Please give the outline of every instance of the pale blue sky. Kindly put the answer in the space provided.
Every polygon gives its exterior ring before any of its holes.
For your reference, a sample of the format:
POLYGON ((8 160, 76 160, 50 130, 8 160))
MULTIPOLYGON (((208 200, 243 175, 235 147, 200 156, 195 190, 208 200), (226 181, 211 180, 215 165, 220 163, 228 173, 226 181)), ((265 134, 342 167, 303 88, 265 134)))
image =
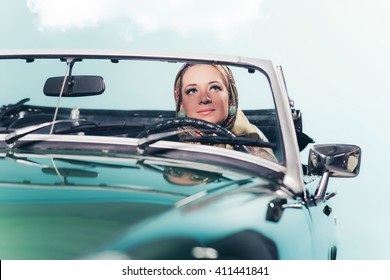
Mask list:
MULTIPOLYGON (((388 0, 252 0, 235 1, 231 0, 20 0, 12 1, 0 0, 2 13, 0 29, 0 49, 54 48, 58 49, 69 48, 174 51, 236 55, 271 59, 283 66, 290 95, 295 101, 296 107, 302 110, 304 118, 304 130, 319 143, 348 143, 360 145, 363 150, 361 174, 356 179, 330 179, 339 193, 334 200, 337 211, 340 240, 340 259, 390 259, 390 222, 387 201, 390 194, 390 182, 385 180, 389 165, 390 114, 388 108, 390 101, 390 4, 388 0)), ((306 162, 306 150, 302 156, 306 162)))

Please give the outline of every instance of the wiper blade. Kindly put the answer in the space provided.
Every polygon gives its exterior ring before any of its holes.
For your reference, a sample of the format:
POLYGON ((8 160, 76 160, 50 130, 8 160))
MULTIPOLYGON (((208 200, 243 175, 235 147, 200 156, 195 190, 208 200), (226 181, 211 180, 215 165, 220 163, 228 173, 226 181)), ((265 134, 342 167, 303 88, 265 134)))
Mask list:
POLYGON ((130 130, 135 129, 140 129, 144 128, 144 125, 137 125, 115 124, 101 124, 85 120, 86 119, 68 119, 66 120, 58 120, 54 122, 47 122, 18 129, 8 134, 5 138, 5 142, 9 147, 13 147, 19 139, 27 135, 36 131, 54 125, 52 124, 67 123, 72 123, 72 125, 64 128, 55 129, 51 134, 63 134, 83 132, 87 133, 89 132, 102 131, 109 132, 113 130, 118 129, 122 130, 126 129, 130 130))
POLYGON ((138 144, 138 148, 141 154, 142 152, 143 154, 144 149, 148 146, 165 138, 167 138, 176 135, 184 133, 182 132, 187 132, 193 130, 191 129, 186 129, 184 130, 178 130, 166 132, 157 133, 148 135, 147 137, 140 138, 137 143, 138 144))
POLYGON ((27 135, 40 129, 54 125, 54 124, 80 121, 78 120, 57 120, 55 121, 47 122, 39 124, 21 128, 14 131, 10 133, 5 136, 5 142, 9 147, 13 147, 19 139, 27 135))
POLYGON ((192 137, 190 136, 183 139, 182 140, 182 141, 191 142, 198 142, 202 144, 222 144, 239 145, 252 146, 268 148, 276 148, 276 144, 275 143, 267 142, 249 137, 234 137, 212 136, 206 136, 192 137))
POLYGON ((141 129, 145 128, 145 125, 134 125, 119 123, 121 124, 104 124, 92 122, 88 122, 86 123, 78 124, 71 127, 60 129, 56 129, 53 134, 65 134, 69 133, 88 132, 93 132, 106 131, 106 132, 114 130, 123 130, 125 129, 130 130, 137 129, 141 129))

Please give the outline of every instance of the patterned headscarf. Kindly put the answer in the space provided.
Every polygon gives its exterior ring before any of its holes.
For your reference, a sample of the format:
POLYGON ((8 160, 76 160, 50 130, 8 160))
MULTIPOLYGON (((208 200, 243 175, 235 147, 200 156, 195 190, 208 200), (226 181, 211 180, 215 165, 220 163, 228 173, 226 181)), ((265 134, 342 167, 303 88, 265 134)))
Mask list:
MULTIPOLYGON (((220 125, 229 129, 231 128, 235 121, 238 109, 238 95, 236 86, 234 78, 230 69, 226 65, 214 64, 209 64, 216 68, 222 75, 225 85, 227 88, 229 96, 229 106, 234 106, 236 113, 232 115, 228 115, 227 119, 220 125)), ((175 79, 174 88, 174 94, 176 106, 176 115, 178 114, 182 101, 182 80, 183 76, 188 69, 192 66, 197 65, 192 63, 185 63, 182 67, 177 74, 175 79)))

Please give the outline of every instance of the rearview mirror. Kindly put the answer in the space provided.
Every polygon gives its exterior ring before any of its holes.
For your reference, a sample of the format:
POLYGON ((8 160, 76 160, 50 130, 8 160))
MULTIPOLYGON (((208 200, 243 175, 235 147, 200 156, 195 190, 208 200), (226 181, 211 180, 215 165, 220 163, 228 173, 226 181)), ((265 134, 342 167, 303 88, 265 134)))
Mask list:
POLYGON ((98 173, 96 172, 79 169, 67 168, 56 168, 44 167, 46 168, 42 168, 42 172, 46 174, 55 175, 59 175, 65 177, 70 177, 89 178, 96 178, 98 177, 98 173))
MULTIPOLYGON (((67 76, 62 96, 65 97, 71 97, 90 96, 99 95, 103 93, 105 89, 105 84, 103 78, 99 76, 71 76, 70 82, 67 76)), ((64 77, 51 77, 46 80, 43 91, 46 96, 59 96, 64 82, 64 77)))

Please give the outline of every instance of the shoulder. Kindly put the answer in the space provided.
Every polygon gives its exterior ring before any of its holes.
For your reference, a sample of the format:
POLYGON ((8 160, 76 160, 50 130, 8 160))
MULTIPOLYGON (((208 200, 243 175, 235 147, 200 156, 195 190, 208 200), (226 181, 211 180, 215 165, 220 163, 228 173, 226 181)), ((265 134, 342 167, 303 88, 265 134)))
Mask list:
POLYGON ((252 124, 251 124, 253 127, 260 140, 264 141, 265 142, 269 142, 269 141, 262 131, 256 126, 252 124))

